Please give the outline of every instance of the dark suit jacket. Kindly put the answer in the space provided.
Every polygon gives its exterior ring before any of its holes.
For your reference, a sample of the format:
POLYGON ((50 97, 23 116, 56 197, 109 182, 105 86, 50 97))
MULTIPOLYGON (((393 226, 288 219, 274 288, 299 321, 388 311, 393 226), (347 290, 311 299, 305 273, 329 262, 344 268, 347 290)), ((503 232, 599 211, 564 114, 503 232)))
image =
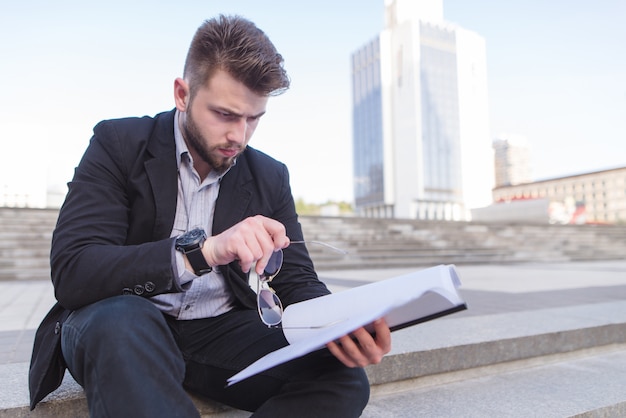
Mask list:
MULTIPOLYGON (((53 235, 51 253, 51 274, 58 303, 40 327, 35 338, 29 378, 32 408, 45 396, 60 385, 65 367, 60 351, 60 327, 70 311, 108 297, 129 293, 147 297, 163 293, 181 291, 176 282, 172 264, 173 238, 169 238, 173 225, 176 207, 178 181, 175 144, 173 134, 174 110, 153 117, 131 118, 101 122, 94 129, 94 134, 72 180, 53 235)), ((213 234, 218 234, 247 217, 260 214, 277 220, 285 225, 288 236, 293 240, 303 239, 290 189, 288 172, 285 165, 249 146, 222 180, 214 214, 213 234)), ((271 284, 285 305, 329 293, 325 285, 318 280, 305 246, 295 245, 284 250, 284 267, 271 284)), ((220 268, 239 305, 256 310, 256 298, 237 262, 220 268)))

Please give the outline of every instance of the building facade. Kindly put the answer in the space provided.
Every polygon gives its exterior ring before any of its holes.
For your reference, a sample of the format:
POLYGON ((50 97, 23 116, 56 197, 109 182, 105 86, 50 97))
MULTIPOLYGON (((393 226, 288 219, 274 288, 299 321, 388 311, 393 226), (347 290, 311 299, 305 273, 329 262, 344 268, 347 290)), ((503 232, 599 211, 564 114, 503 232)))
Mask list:
POLYGON ((494 188, 493 193, 494 202, 501 204, 545 199, 549 204, 547 218, 554 223, 595 223, 626 224, 626 167, 617 168, 515 185, 498 187, 494 188))
POLYGON ((485 47, 484 40, 476 34, 444 21, 442 1, 386 0, 386 27, 378 36, 352 55, 353 101, 353 151, 355 211, 362 216, 449 220, 464 220, 468 218, 470 208, 490 204, 493 185, 493 152, 489 137, 485 47))
POLYGON ((529 145, 525 137, 517 135, 503 135, 493 140, 495 171, 495 183, 496 187, 513 185, 532 182, 531 158, 529 145))

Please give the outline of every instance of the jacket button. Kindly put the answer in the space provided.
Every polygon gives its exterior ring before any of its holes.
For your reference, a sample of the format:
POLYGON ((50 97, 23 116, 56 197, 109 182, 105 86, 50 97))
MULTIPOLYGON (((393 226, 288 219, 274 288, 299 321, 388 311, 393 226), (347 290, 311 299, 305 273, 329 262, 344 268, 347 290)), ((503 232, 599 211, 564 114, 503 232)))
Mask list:
POLYGON ((144 292, 144 287, 141 285, 135 285, 134 288, 134 293, 137 295, 142 295, 144 292))
POLYGON ((61 325, 59 321, 57 321, 55 325, 54 333, 57 335, 59 334, 61 329, 61 325))
POLYGON ((129 288, 124 288, 122 292, 123 295, 131 295, 133 294, 133 290, 129 288))
POLYGON ((153 292, 154 291, 156 287, 154 283, 150 281, 149 281, 145 283, 145 290, 149 293, 153 292))

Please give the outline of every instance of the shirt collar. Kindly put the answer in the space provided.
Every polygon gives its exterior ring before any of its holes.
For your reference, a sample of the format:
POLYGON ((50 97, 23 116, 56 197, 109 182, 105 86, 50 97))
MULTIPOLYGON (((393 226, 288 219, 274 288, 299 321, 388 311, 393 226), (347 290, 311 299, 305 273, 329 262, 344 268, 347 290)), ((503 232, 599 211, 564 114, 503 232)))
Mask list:
POLYGON ((180 169, 182 158, 188 158, 191 162, 191 156, 188 149, 181 132, 179 124, 179 112, 178 108, 175 112, 174 123, 174 136, 176 148, 177 164, 178 169, 180 169), (188 157, 183 157, 186 155, 188 157))

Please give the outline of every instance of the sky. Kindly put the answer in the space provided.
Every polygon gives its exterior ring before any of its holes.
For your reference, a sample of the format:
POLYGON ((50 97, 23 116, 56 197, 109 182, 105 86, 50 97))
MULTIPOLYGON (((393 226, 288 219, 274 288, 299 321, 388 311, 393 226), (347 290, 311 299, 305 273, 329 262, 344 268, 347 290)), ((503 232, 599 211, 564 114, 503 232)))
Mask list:
MULTIPOLYGON (((221 13, 243 15, 265 30, 283 56, 293 85, 285 94, 270 99, 267 111, 249 144, 288 164, 294 196, 311 203, 352 200, 352 132, 350 55, 377 35, 384 27, 384 0, 267 0, 129 1, 25 0, 0 4, 0 142, 0 186, 16 188, 40 187, 63 191, 88 143, 94 125, 103 119, 156 114, 173 108, 173 80, 180 76, 190 39, 203 20, 221 13)), ((507 0, 444 0, 444 19, 482 35, 486 42, 491 137, 507 134, 525 135, 531 147, 535 180, 626 166, 626 24, 626 0, 507 0)))

